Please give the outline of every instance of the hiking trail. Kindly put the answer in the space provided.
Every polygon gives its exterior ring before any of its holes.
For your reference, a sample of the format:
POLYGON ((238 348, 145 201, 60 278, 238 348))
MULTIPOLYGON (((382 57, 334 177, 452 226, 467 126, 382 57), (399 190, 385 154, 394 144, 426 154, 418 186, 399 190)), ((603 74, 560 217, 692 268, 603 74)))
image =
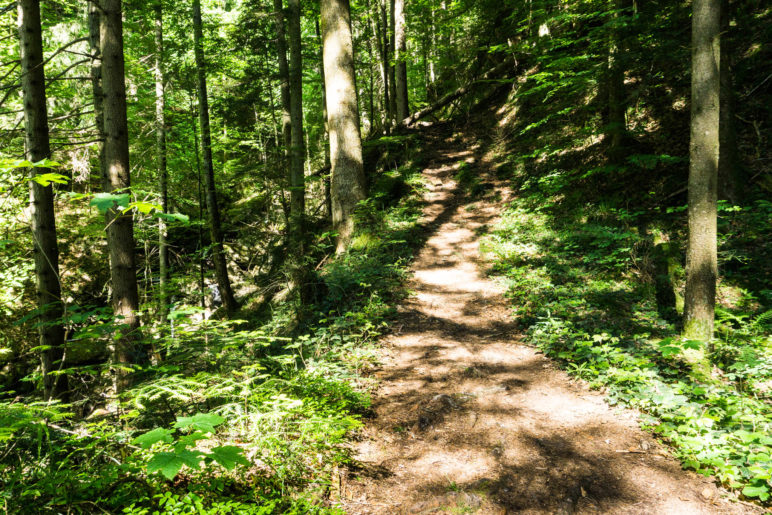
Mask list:
POLYGON ((427 185, 424 214, 427 240, 412 265, 411 296, 401 305, 390 335, 384 338, 384 366, 375 374, 379 384, 373 403, 374 412, 353 452, 357 467, 339 475, 336 487, 342 508, 351 514, 510 513, 647 513, 675 514, 762 513, 761 509, 745 503, 731 502, 712 480, 682 469, 667 448, 639 428, 635 412, 609 407, 599 392, 591 391, 580 381, 574 380, 535 349, 522 343, 502 286, 486 277, 484 260, 479 249, 480 235, 497 222, 497 215, 512 196, 505 183, 488 174, 481 145, 474 140, 472 132, 452 134, 447 125, 426 129, 422 135, 433 156, 424 172, 427 185), (479 173, 487 188, 480 198, 469 198, 452 179, 464 161, 479 173))

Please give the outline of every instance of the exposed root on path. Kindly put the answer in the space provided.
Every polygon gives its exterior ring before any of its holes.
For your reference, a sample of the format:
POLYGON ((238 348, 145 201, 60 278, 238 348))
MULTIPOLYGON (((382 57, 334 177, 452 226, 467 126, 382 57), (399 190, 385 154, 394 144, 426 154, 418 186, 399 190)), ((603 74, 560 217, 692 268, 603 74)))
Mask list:
POLYGON ((426 148, 435 148, 436 155, 425 172, 427 186, 425 215, 428 238, 413 267, 412 297, 401 306, 399 318, 385 344, 389 354, 384 367, 377 375, 380 385, 373 405, 377 416, 368 424, 354 456, 360 468, 350 470, 340 489, 340 505, 351 514, 506 513, 752 513, 757 509, 732 502, 710 480, 683 470, 661 445, 639 429, 634 412, 610 409, 601 395, 572 380, 537 351, 518 342, 518 329, 512 321, 502 286, 486 278, 479 250, 479 234, 491 225, 511 194, 503 184, 485 175, 488 188, 482 198, 468 199, 452 179, 463 161, 483 175, 486 168, 475 142, 436 128, 428 130, 426 148))

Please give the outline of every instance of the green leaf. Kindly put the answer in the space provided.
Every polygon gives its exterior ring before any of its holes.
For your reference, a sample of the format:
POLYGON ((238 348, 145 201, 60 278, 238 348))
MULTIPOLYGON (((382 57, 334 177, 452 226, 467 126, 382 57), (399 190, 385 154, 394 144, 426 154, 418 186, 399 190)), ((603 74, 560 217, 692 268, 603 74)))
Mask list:
POLYGON ((160 205, 149 202, 143 201, 137 201, 129 204, 124 210, 125 213, 135 207, 139 213, 145 214, 149 214, 153 211, 159 211, 162 209, 160 205))
POLYGON ((164 428, 156 428, 132 440, 132 443, 139 445, 142 449, 148 449, 153 445, 158 442, 171 443, 173 440, 171 436, 172 431, 164 428))
POLYGON ((742 489, 742 494, 747 497, 757 497, 763 501, 767 500, 770 496, 769 489, 767 486, 754 486, 748 485, 742 489))
POLYGON ((121 194, 99 193, 94 196, 90 202, 89 206, 96 206, 99 211, 103 213, 112 208, 117 207, 126 208, 129 203, 129 194, 125 193, 121 194))
POLYGON ((179 438, 177 443, 175 444, 175 448, 183 449, 190 446, 195 445, 196 441, 207 439, 207 437, 203 432, 197 431, 188 435, 184 435, 179 438))
POLYGON ((174 427, 180 429, 192 428, 192 429, 210 433, 216 432, 214 427, 226 421, 223 417, 215 414, 209 414, 199 413, 191 417, 178 417, 174 427))
POLYGON ((188 216, 183 214, 177 213, 163 213, 157 212, 152 215, 168 222, 179 222, 185 224, 189 224, 190 220, 188 216))
POLYGON ((66 184, 69 182, 69 178, 64 175, 56 173, 44 173, 32 177, 31 180, 39 184, 44 187, 48 187, 52 183, 62 184, 66 184))
POLYGON ((201 453, 192 451, 184 450, 180 452, 165 452, 154 455, 148 463, 147 467, 148 473, 161 472, 167 479, 172 480, 184 465, 194 469, 200 468, 201 453))
POLYGON ((231 470, 238 464, 249 466, 250 464, 248 460, 244 457, 242 449, 236 446, 228 445, 230 446, 222 446, 213 448, 208 456, 226 469, 231 470))

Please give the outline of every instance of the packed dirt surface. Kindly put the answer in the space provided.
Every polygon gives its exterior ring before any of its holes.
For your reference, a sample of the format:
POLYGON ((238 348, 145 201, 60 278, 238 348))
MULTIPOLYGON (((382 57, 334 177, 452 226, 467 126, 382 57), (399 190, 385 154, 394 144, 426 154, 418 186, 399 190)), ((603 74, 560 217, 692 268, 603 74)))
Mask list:
POLYGON ((427 146, 437 154, 425 172, 428 188, 425 198, 426 243, 414 263, 410 299, 401 306, 400 315, 385 343, 387 356, 382 369, 376 374, 379 384, 374 403, 375 417, 369 421, 354 454, 358 466, 341 475, 337 487, 342 507, 350 514, 509 513, 601 513, 670 514, 761 513, 760 508, 733 501, 709 479, 682 470, 664 446, 639 429, 634 412, 610 408, 601 395, 576 382, 533 348, 521 344, 501 285, 487 278, 479 247, 480 235, 492 226, 511 193, 492 177, 488 177, 481 149, 470 139, 452 135, 450 129, 434 128, 426 130, 427 146), (471 199, 452 180, 464 161, 480 173, 485 185, 483 196, 471 199))

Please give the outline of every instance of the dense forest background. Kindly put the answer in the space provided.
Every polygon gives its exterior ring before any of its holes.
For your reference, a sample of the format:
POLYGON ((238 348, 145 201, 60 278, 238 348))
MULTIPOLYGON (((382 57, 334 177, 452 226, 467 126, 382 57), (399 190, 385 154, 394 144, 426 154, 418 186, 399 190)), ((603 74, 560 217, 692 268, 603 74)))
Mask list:
MULTIPOLYGON (((289 1, 273 0, 109 1, 21 0, 0 8, 0 468, 2 505, 9 512, 331 513, 337 510, 333 474, 351 462, 346 444, 367 417, 380 336, 388 331, 405 287, 411 257, 420 246, 425 132, 435 126, 475 135, 499 178, 509 181, 518 197, 484 238, 493 273, 505 281, 525 339, 607 394, 612 402, 636 407, 688 468, 710 475, 748 501, 768 503, 772 489, 772 176, 769 151, 772 62, 770 6, 758 0, 674 2, 622 0, 353 0, 289 1), (713 14, 715 54, 713 95, 695 109, 693 88, 702 45, 692 31, 692 12, 713 14), (685 286, 697 259, 695 219, 714 223, 714 274, 685 286), (712 187, 718 201, 699 213, 695 169, 715 155, 712 187), (713 112, 714 145, 695 148, 695 120, 713 112)), ((463 165, 455 178, 470 198, 480 198, 491 184, 463 165)))

